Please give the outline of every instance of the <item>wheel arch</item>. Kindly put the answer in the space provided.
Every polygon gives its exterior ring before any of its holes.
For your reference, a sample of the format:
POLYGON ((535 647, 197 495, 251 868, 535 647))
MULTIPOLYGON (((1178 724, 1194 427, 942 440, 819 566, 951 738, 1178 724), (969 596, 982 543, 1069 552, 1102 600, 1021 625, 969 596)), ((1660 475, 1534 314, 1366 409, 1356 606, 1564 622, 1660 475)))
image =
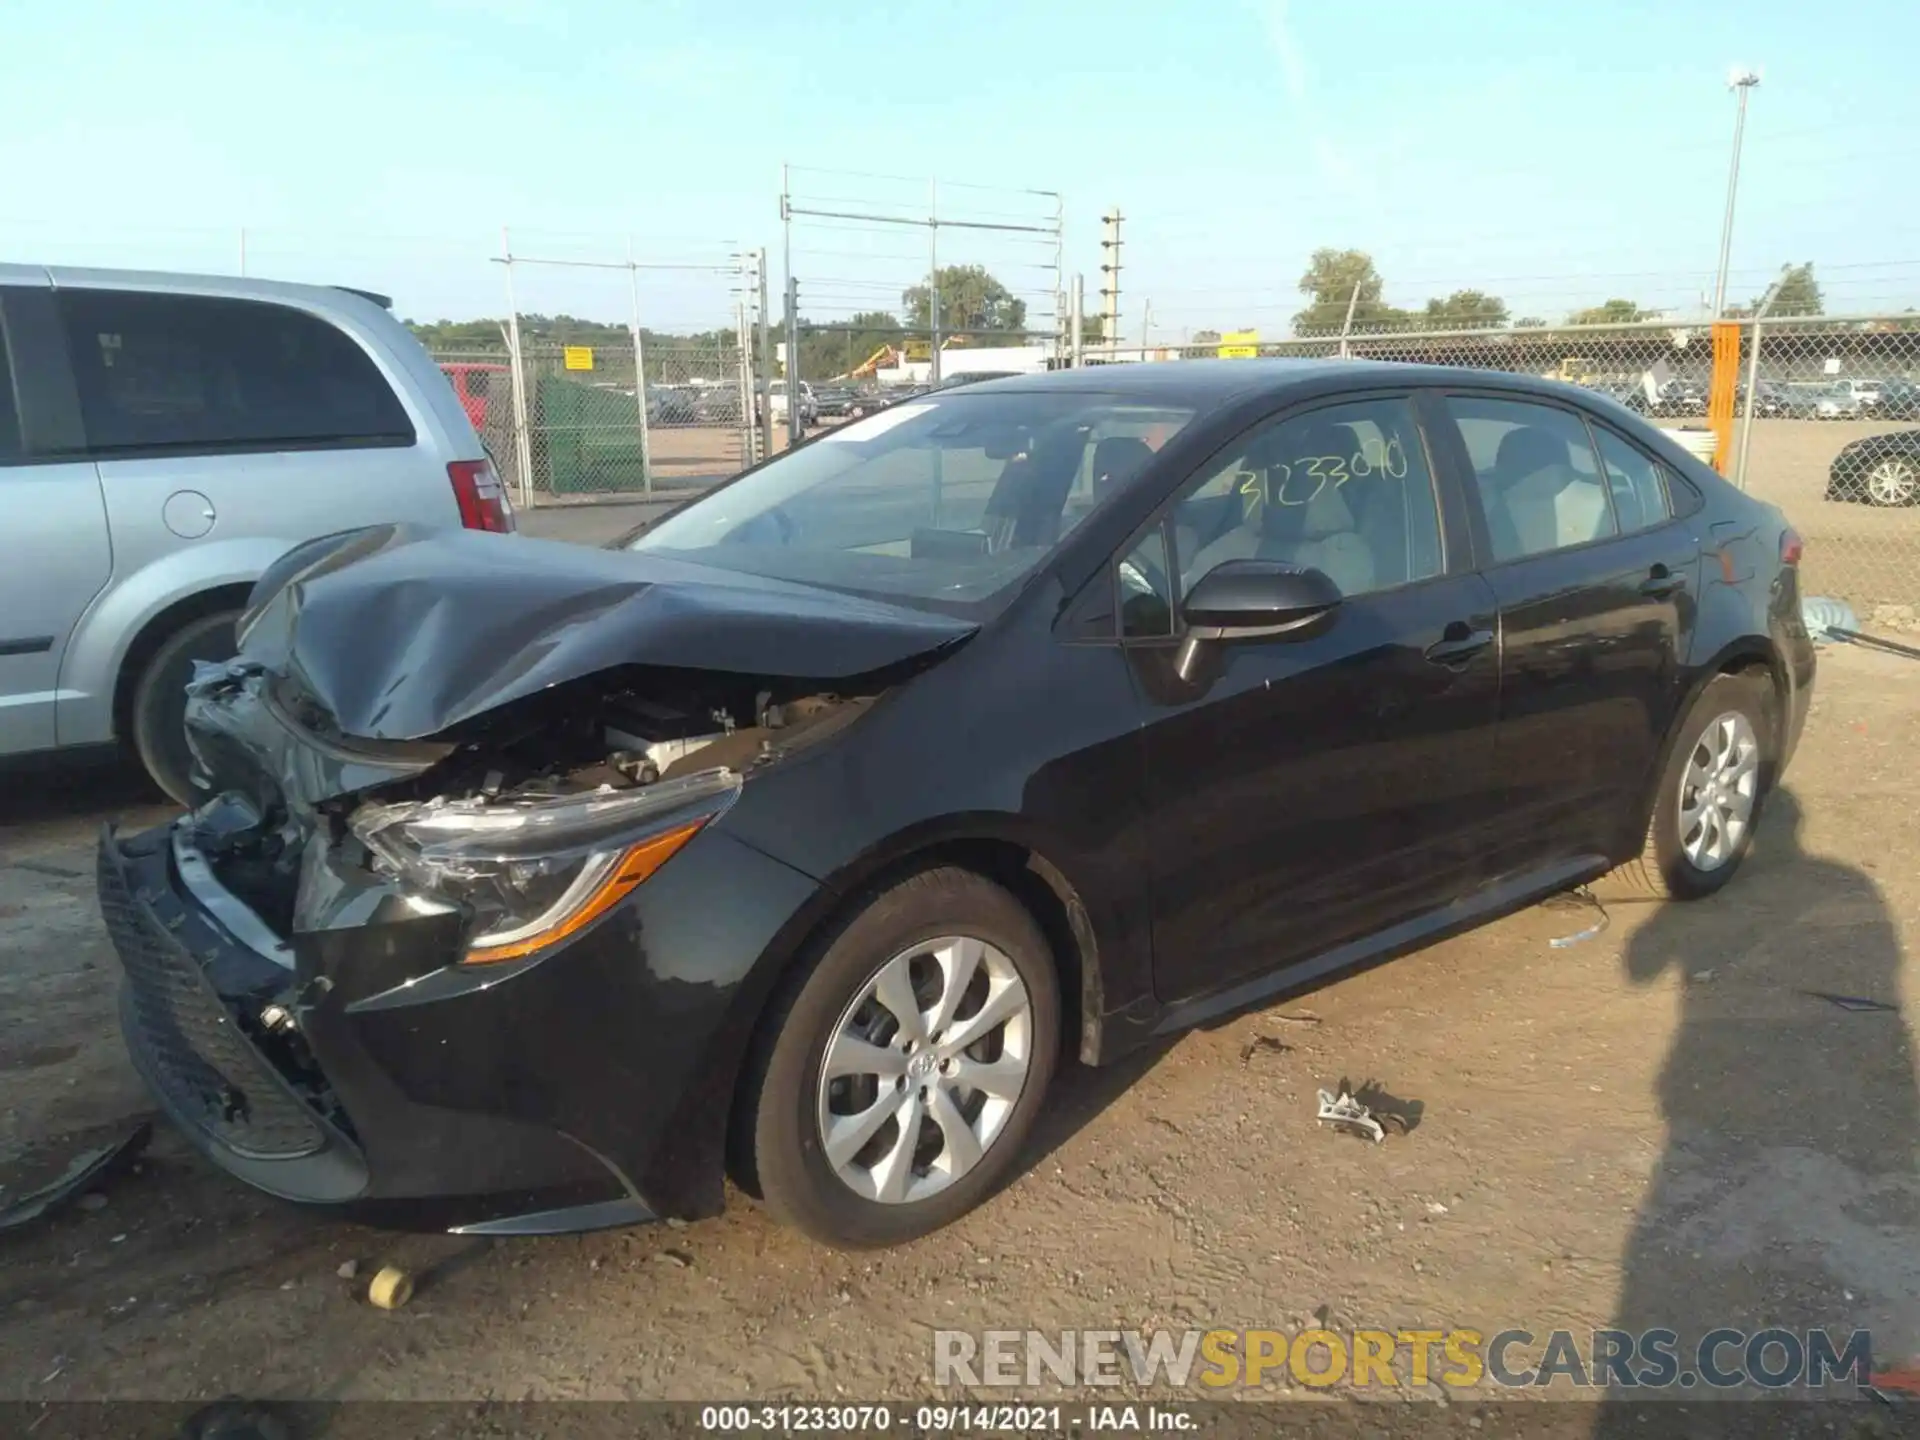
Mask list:
POLYGON ((1014 815, 951 816, 913 828, 869 849, 822 884, 815 897, 782 927, 741 998, 732 1029, 738 1040, 726 1076, 728 1168, 747 1193, 757 1193, 749 1140, 751 1117, 744 1114, 754 1058, 769 1044, 776 997, 794 980, 824 940, 878 893, 914 873, 947 865, 971 871, 1005 888, 1032 916, 1049 944, 1059 983, 1063 1042, 1072 1041, 1083 1062, 1098 1056, 1104 992, 1098 940, 1079 888, 1056 860, 1061 848, 1030 834, 1014 815))
POLYGON ((1694 668, 1693 675, 1673 714, 1643 788, 1629 849, 1637 849, 1657 799, 1658 788, 1679 738, 1702 694, 1716 679, 1726 675, 1752 675, 1766 678, 1769 707, 1765 785, 1770 789, 1778 773, 1778 751, 1790 685, 1782 655, 1768 638, 1753 633, 1731 640, 1705 662, 1694 668))
POLYGON ((114 682, 111 713, 114 738, 125 743, 131 736, 132 707, 141 676, 150 660, 174 633, 196 620, 228 610, 241 610, 252 588, 251 582, 221 584, 183 596, 152 615, 134 636, 123 653, 114 682))

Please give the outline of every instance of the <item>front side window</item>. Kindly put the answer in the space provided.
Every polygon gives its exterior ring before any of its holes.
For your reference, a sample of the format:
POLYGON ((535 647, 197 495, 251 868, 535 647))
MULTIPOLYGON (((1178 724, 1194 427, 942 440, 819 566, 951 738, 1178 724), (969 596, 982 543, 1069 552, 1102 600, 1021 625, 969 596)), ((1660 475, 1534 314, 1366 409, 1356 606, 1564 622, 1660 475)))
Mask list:
POLYGON ((1663 524, 1670 516, 1669 498, 1662 467, 1614 434, 1596 425, 1595 430, 1617 519, 1622 532, 1629 533, 1663 524))
POLYGON ((320 318, 281 305, 245 300, 101 290, 75 290, 59 295, 90 450, 96 454, 151 451, 246 450, 363 444, 411 444, 415 434, 404 409, 370 357, 349 337, 320 318))
POLYGON ((1193 412, 1104 394, 1054 390, 984 394, 960 389, 898 404, 822 435, 669 517, 632 543, 632 547, 726 569, 972 614, 1032 570, 1067 535, 1151 460, 1156 449, 1193 418, 1193 412))
POLYGON ((1583 419, 1557 407, 1521 401, 1454 396, 1445 402, 1469 454, 1496 564, 1579 545, 1618 533, 1608 488, 1583 419))
POLYGON ((1338 404, 1264 425, 1234 447, 1231 458, 1202 476, 1175 506, 1175 542, 1182 592, 1219 563, 1234 559, 1269 559, 1325 572, 1348 597, 1382 590, 1439 575, 1443 566, 1439 519, 1425 447, 1410 400, 1396 396, 1338 404))

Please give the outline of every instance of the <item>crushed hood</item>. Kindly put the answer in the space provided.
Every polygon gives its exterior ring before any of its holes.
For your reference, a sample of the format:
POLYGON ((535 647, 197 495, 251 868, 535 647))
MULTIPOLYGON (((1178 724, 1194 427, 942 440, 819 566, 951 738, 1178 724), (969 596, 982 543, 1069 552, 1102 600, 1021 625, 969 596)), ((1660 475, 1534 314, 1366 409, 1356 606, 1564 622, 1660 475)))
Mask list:
POLYGON ((258 582, 241 621, 242 657, 287 676, 329 712, 343 734, 383 740, 420 740, 513 700, 614 667, 646 665, 832 682, 883 670, 963 640, 978 628, 968 622, 792 583, 724 571, 639 552, 607 550, 521 537, 387 525, 327 536, 288 551, 258 582))

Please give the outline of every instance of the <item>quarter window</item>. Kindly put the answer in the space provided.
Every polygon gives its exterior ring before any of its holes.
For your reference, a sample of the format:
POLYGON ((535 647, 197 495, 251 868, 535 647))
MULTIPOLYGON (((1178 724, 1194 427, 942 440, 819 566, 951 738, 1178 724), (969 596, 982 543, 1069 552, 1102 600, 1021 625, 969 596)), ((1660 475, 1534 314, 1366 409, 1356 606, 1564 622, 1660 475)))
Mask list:
POLYGON ((1164 528, 1156 525, 1129 553, 1120 563, 1118 571, 1122 635, 1130 639, 1164 638, 1174 633, 1172 588, 1164 528))
POLYGON ((1671 515, 1667 488, 1662 467, 1615 435, 1599 427, 1594 427, 1619 525, 1623 533, 1652 528, 1665 522, 1671 515))
POLYGON ((1580 545, 1618 533, 1606 481, 1584 422, 1570 411, 1526 402, 1454 396, 1446 402, 1470 457, 1496 563, 1580 545))
POLYGON ((64 292, 60 299, 90 450, 97 454, 149 451, 260 450, 322 446, 411 444, 415 434, 404 409, 371 359, 351 338, 321 319, 281 305, 244 300, 101 290, 64 292))

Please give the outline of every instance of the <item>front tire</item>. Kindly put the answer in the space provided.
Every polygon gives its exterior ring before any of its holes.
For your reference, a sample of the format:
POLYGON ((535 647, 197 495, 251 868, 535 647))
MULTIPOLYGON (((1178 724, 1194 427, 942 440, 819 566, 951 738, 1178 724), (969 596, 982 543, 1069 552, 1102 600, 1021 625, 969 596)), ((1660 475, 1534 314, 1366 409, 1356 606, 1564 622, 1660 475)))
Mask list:
POLYGON ((1774 748, 1770 680, 1750 675, 1718 675, 1707 685, 1687 717, 1666 764, 1657 789, 1641 855, 1608 875, 1609 887, 1643 898, 1697 899, 1715 893, 1730 881, 1749 851, 1771 779, 1774 748))
POLYGON ((776 1004, 768 1040, 745 1097, 751 1119, 752 1166, 763 1200, 776 1217, 829 1246, 859 1249, 903 1243, 951 1223, 988 1196, 1014 1165, 1044 1099, 1057 1057, 1060 1009, 1054 957, 1032 915, 1007 891, 972 871, 943 866, 913 875, 876 894, 830 938, 816 960, 776 1004))
POLYGON ((191 757, 184 730, 185 687, 192 678, 194 661, 219 662, 231 659, 238 649, 234 631, 239 611, 221 611, 192 620, 168 637, 145 663, 134 690, 130 718, 130 736, 139 759, 153 781, 174 800, 190 807, 196 802, 190 779, 191 757))

